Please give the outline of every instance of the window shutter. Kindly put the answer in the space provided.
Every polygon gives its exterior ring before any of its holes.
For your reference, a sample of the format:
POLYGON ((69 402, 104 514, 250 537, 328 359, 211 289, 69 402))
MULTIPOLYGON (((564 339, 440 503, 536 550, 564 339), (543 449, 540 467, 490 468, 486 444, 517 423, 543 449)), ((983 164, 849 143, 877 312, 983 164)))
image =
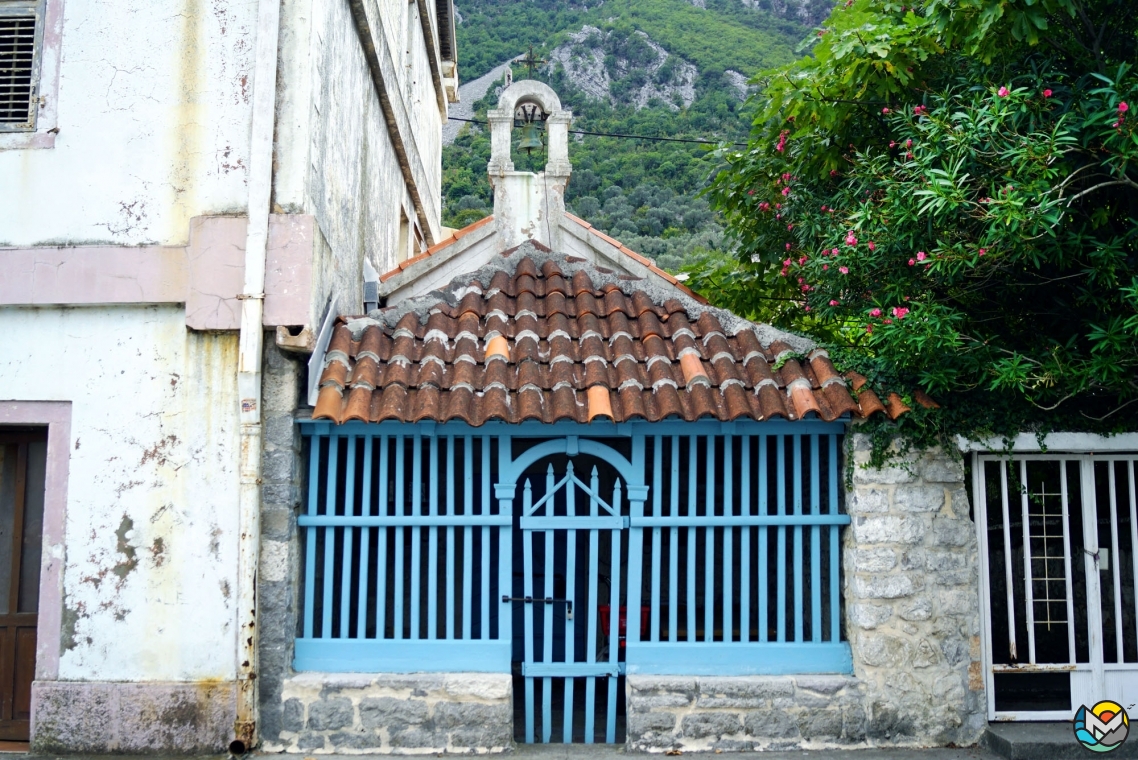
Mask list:
POLYGON ((13 4, 9 7, 0 1, 0 126, 29 127, 33 125, 35 114, 34 105, 35 95, 36 31, 37 21, 35 9, 21 4, 13 4))

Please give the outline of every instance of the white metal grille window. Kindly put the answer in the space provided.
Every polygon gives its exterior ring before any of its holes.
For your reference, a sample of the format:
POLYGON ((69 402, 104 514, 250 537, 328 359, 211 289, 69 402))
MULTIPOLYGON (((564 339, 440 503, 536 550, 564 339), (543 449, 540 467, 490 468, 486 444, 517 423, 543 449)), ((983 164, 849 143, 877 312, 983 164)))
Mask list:
POLYGON ((1138 699, 1138 504, 1136 477, 1138 455, 1114 452, 1099 454, 1055 454, 977 455, 973 461, 974 503, 983 559, 981 568, 986 617, 984 626, 990 720, 1066 720, 1078 706, 1108 699, 1131 705, 1138 699))
POLYGON ((0 0, 0 131, 29 131, 35 129, 39 69, 42 8, 41 0, 0 0))

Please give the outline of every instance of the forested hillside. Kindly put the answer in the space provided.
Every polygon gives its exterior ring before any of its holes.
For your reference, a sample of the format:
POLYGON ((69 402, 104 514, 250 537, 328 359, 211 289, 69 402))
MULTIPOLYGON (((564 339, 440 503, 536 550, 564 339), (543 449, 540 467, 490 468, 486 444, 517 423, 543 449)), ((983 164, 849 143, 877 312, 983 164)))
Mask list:
MULTIPOLYGON (((533 76, 549 83, 574 113, 573 130, 701 140, 744 140, 751 124, 746 112, 747 81, 762 69, 790 62, 813 24, 828 12, 830 0, 615 0, 569 3, 562 0, 460 0, 458 34, 462 80, 469 81, 534 47, 535 55, 547 61, 533 76)), ((722 246, 721 224, 700 194, 713 168, 706 145, 577 135, 569 143, 574 172, 566 195, 570 210, 670 269, 678 269, 685 259, 717 252, 722 246)), ((468 125, 444 151, 444 223, 457 228, 490 213, 491 197, 485 167, 490 155, 488 133, 478 125, 468 125)), ((474 118, 481 120, 496 101, 498 87, 492 87, 474 109, 474 118)), ((545 156, 514 157, 519 170, 540 170, 545 156)), ((515 79, 530 76, 525 66, 514 63, 515 79)))

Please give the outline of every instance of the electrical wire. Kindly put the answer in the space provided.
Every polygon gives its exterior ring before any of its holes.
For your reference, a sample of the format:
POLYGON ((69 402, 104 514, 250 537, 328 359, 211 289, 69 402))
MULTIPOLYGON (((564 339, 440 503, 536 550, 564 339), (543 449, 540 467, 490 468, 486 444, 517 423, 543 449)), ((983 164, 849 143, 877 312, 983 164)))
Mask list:
MULTIPOLYGON (((664 142, 687 143, 711 145, 722 145, 723 141, 678 138, 660 137, 615 133, 596 132, 580 130, 567 130, 571 134, 643 140, 654 142, 664 142)), ((487 125, 486 121, 456 117, 448 117, 449 120, 482 125, 487 125)), ((737 146, 746 147, 748 143, 742 142, 728 143, 737 146)))

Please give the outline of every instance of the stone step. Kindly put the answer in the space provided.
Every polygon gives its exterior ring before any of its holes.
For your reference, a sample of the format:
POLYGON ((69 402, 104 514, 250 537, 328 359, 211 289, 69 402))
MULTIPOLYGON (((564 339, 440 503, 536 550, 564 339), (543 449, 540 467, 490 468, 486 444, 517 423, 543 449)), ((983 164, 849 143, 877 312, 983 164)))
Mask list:
MULTIPOLYGON (((1075 740, 1071 722, 1017 722, 1013 723, 991 723, 981 741, 982 746, 1009 760, 1086 760, 1091 754, 1075 740)), ((1132 735, 1120 747, 1103 755, 1115 760, 1125 759, 1129 760, 1138 759, 1138 735, 1132 735)), ((1138 734, 1138 729, 1131 725, 1131 734, 1138 734)))

